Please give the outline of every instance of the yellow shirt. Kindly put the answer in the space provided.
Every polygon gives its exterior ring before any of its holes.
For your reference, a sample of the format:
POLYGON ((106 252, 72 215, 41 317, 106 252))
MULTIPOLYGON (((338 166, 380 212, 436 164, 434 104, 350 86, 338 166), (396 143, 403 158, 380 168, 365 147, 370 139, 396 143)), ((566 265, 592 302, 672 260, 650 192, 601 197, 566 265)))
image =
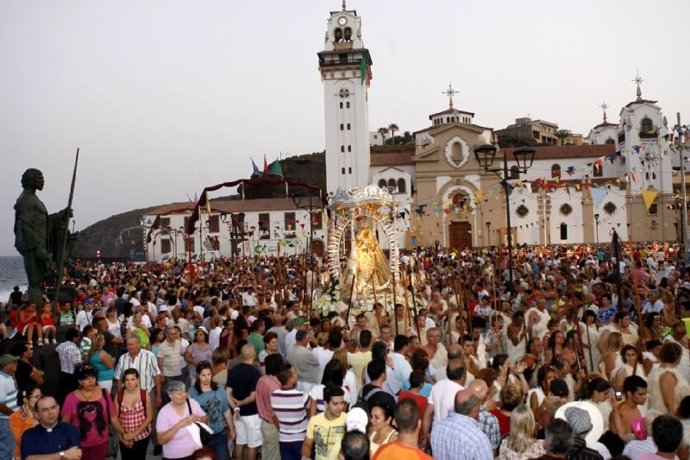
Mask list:
POLYGON ((313 439, 315 452, 315 460, 338 460, 341 447, 341 442, 346 431, 346 415, 343 411, 339 417, 333 420, 329 420, 325 417, 325 413, 321 413, 312 417, 309 421, 306 434, 307 438, 313 439))

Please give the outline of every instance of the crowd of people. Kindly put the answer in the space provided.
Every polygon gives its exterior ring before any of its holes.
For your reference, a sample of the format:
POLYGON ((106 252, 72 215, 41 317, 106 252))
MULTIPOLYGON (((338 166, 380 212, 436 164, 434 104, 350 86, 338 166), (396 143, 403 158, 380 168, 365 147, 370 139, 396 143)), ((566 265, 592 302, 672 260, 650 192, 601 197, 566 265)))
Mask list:
POLYGON ((418 249, 403 256, 406 293, 389 311, 381 303, 360 311, 316 311, 312 302, 329 284, 327 268, 320 257, 269 257, 222 259, 194 266, 172 260, 158 266, 76 261, 66 269, 65 282, 71 301, 35 305, 17 288, 3 307, 2 347, 7 351, 0 355, 0 459, 10 459, 145 459, 150 452, 165 459, 318 460, 487 459, 572 458, 687 459, 690 451, 690 270, 677 261, 677 245, 626 245, 618 261, 606 246, 521 247, 515 250, 513 269, 509 271, 505 249, 456 252, 437 248, 418 249), (48 363, 52 355, 60 373, 48 363))

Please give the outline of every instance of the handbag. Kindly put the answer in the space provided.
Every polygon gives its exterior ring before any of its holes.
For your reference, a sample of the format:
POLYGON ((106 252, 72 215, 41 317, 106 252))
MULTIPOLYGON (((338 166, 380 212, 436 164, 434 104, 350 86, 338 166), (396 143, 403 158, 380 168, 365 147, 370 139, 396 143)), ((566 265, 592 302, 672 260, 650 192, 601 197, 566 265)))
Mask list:
POLYGON ((110 401, 106 401, 106 407, 108 420, 109 430, 107 457, 117 458, 119 447, 119 438, 114 426, 111 421, 110 404, 112 400, 110 393, 104 389, 103 393, 106 398, 110 399, 110 401))
MULTIPOLYGON (((213 434, 205 429, 200 423, 196 422, 194 423, 199 431, 200 438, 202 446, 206 446, 211 443, 213 438, 213 434)), ((188 406, 189 414, 192 415, 192 411, 191 406, 189 399, 186 400, 188 406)))

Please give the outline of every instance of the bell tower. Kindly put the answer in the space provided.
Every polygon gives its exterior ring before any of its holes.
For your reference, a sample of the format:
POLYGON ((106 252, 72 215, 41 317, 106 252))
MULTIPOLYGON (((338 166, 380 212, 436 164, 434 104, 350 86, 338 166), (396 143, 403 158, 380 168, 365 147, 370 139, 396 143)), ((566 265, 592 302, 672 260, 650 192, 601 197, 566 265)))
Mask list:
POLYGON ((365 188, 369 181, 370 153, 368 115, 368 90, 372 77, 371 69, 372 61, 369 51, 365 48, 362 39, 362 20, 354 10, 348 10, 344 0, 341 11, 330 12, 325 35, 324 49, 318 53, 319 67, 324 88, 327 191, 334 194, 340 189, 346 191, 354 187, 365 188))

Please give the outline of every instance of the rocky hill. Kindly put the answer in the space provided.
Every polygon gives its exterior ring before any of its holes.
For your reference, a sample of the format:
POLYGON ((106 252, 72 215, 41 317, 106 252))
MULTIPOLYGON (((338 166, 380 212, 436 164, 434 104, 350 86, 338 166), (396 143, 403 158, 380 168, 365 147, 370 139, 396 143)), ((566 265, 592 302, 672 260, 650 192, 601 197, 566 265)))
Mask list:
MULTIPOLYGON (((115 215, 95 223, 76 234, 72 249, 72 256, 76 258, 91 259, 95 258, 98 250, 102 259, 123 258, 135 260, 144 260, 143 235, 140 225, 141 216, 151 210, 164 204, 156 204, 151 207, 133 210, 115 215)), ((326 186, 325 152, 318 152, 310 154, 290 157, 280 161, 284 177, 315 185, 325 190, 326 186)))

